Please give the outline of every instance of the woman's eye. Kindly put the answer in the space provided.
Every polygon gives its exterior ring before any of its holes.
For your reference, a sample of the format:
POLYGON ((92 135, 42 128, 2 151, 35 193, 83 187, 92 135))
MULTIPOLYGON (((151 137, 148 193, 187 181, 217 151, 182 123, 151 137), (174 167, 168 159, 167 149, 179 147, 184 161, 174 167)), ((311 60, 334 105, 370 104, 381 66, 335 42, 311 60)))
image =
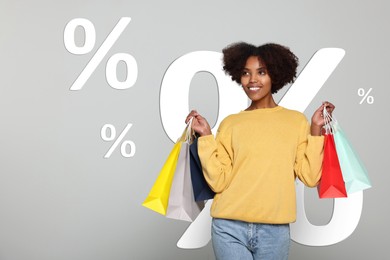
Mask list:
POLYGON ((246 76, 250 74, 246 71, 244 71, 243 73, 242 71, 242 76, 246 76))

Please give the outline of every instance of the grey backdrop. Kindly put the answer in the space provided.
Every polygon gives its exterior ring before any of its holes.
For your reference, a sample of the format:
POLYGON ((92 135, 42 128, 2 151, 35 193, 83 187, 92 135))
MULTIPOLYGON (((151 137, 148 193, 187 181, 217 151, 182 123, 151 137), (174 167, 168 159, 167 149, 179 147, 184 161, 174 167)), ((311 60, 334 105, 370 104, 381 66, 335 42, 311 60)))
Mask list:
MULTIPOLYGON (((173 145, 162 127, 159 108, 160 87, 165 71, 174 60, 187 53, 200 50, 219 51, 231 42, 246 41, 256 44, 276 42, 289 46, 300 59, 300 71, 317 49, 328 47, 338 47, 346 50, 346 55, 304 114, 309 117, 322 100, 330 100, 337 105, 335 114, 369 171, 373 187, 364 192, 364 205, 360 222, 354 233, 347 239, 335 245, 324 247, 309 247, 292 242, 290 259, 387 259, 390 207, 388 201, 388 149, 389 109, 385 102, 389 93, 388 76, 390 54, 389 5, 386 0, 354 1, 313 1, 309 0, 275 1, 135 1, 131 0, 91 1, 0 0, 0 260, 35 260, 214 259, 211 244, 201 249, 185 250, 176 247, 176 243, 190 223, 168 219, 141 206, 173 145), (104 73, 108 57, 118 52, 130 53, 137 60, 139 68, 138 80, 132 88, 125 90, 115 90, 107 84, 104 73), (86 18, 94 23, 97 34, 96 46, 88 55, 73 55, 64 48, 63 37, 65 25, 73 18, 86 18), (119 39, 85 85, 81 91, 69 91, 70 86, 122 15, 133 18, 119 39), (109 159, 102 159, 111 144, 104 142, 100 136, 100 128, 107 123, 112 123, 120 132, 128 122, 134 124, 125 138, 136 142, 137 151, 133 158, 123 158, 117 149, 109 159), (359 104, 358 88, 371 88, 375 100, 374 104, 359 104)), ((215 80, 208 73, 198 73, 191 83, 190 105, 199 110, 212 122, 216 120, 217 96, 215 80)), ((317 200, 316 189, 306 192, 307 214, 313 223, 326 224, 332 212, 332 200, 317 200)), ((126 69, 121 65, 118 74, 122 79, 126 69)), ((83 42, 82 33, 78 32, 78 41, 83 42)), ((278 101, 283 91, 275 97, 278 101)))

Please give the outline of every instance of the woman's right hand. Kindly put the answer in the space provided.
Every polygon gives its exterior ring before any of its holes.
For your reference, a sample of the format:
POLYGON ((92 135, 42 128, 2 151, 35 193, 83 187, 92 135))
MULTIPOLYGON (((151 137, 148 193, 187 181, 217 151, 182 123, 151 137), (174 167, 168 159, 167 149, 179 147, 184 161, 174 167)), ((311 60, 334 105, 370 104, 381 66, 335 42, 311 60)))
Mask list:
POLYGON ((192 123, 192 129, 201 136, 211 135, 212 134, 210 126, 206 119, 199 114, 196 110, 192 110, 188 115, 185 121, 186 125, 190 119, 193 118, 192 123))

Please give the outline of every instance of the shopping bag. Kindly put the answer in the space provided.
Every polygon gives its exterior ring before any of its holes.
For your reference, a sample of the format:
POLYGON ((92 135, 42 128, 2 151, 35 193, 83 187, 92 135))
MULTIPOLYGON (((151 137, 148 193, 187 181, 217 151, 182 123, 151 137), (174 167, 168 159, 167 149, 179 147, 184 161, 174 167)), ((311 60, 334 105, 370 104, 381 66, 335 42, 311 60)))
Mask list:
POLYGON ((198 141, 198 137, 196 137, 190 146, 190 168, 192 184, 193 189, 194 193, 195 201, 202 201, 206 200, 213 199, 215 194, 209 186, 203 174, 203 172, 200 160, 198 153, 198 147, 197 145, 198 141))
POLYGON ((333 115, 332 120, 332 127, 334 134, 334 138, 337 152, 343 176, 345 182, 346 188, 348 194, 367 189, 371 187, 371 183, 369 179, 367 171, 363 163, 360 159, 347 138, 344 132, 337 121, 333 115))
POLYGON ((179 220, 189 221, 193 221, 199 214, 204 207, 204 202, 196 202, 194 196, 192 185, 190 169, 190 153, 189 149, 190 145, 188 138, 182 145, 178 159, 176 168, 171 186, 166 217, 179 220))
POLYGON ((318 187, 319 198, 334 198, 347 197, 347 194, 339 162, 334 141, 334 138, 332 134, 325 134, 324 147, 324 155, 322 167, 322 175, 318 187))
POLYGON ((347 194, 338 157, 331 126, 330 121, 331 119, 329 118, 325 108, 323 114, 326 124, 325 124, 324 147, 324 152, 322 168, 322 174, 318 187, 318 193, 320 198, 336 198, 347 197, 347 194))
POLYGON ((147 197, 142 205, 154 211, 163 215, 166 215, 170 191, 171 186, 176 167, 182 144, 185 140, 185 136, 187 132, 188 124, 179 140, 175 144, 173 148, 165 162, 156 180, 147 197))

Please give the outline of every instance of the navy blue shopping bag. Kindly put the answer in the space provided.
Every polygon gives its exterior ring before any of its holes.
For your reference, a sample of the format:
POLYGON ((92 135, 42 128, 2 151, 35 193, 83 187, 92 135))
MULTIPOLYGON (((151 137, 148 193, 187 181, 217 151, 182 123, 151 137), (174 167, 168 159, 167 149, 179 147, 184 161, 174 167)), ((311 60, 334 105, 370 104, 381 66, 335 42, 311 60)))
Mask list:
POLYGON ((193 142, 190 146, 190 170, 193 189, 194 193, 195 201, 200 201, 212 199, 214 198, 215 192, 213 192, 207 183, 203 174, 201 163, 198 154, 198 147, 197 143, 198 141, 198 137, 196 137, 193 141, 193 142))

